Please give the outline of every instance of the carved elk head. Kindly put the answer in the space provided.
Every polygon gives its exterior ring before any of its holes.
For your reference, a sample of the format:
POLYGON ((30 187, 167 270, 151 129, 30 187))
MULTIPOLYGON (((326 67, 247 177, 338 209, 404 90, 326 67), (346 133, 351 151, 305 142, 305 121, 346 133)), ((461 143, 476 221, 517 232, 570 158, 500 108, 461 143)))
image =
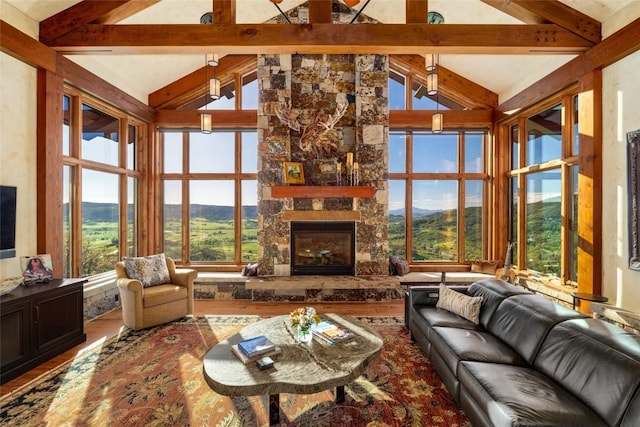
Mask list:
POLYGON ((314 152, 318 157, 323 154, 327 155, 338 150, 339 137, 332 129, 344 115, 348 107, 348 102, 346 94, 341 93, 336 95, 336 110, 332 115, 321 111, 316 116, 310 123, 301 123, 299 116, 299 112, 292 110, 290 102, 285 106, 277 109, 276 114, 283 124, 287 125, 291 129, 297 132, 302 132, 300 140, 300 148, 305 152, 314 152))

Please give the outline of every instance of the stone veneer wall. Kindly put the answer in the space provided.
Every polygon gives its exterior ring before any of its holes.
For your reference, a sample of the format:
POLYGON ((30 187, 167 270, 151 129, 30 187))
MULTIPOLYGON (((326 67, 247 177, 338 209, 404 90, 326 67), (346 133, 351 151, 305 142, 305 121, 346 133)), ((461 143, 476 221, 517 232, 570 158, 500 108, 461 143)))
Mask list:
POLYGON ((259 104, 258 109, 258 210, 259 275, 285 276, 290 274, 290 224, 282 218, 285 210, 325 212, 323 220, 331 220, 331 211, 360 211, 361 219, 356 225, 356 275, 377 275, 388 274, 388 193, 387 175, 388 153, 388 88, 389 58, 385 55, 286 55, 263 55, 258 57, 259 104), (354 160, 360 164, 360 184, 375 186, 375 196, 371 198, 296 198, 276 199, 271 196, 271 186, 283 184, 283 161, 303 162, 306 184, 321 185, 312 177, 313 161, 317 159, 335 159, 344 164, 347 152, 354 152, 354 160), (282 123, 276 114, 277 109, 290 102, 293 110, 298 113, 301 122, 306 123, 318 113, 334 114, 337 94, 346 94, 349 104, 348 110, 335 127, 336 136, 339 142, 337 151, 318 153, 303 152, 299 146, 300 134, 282 123))

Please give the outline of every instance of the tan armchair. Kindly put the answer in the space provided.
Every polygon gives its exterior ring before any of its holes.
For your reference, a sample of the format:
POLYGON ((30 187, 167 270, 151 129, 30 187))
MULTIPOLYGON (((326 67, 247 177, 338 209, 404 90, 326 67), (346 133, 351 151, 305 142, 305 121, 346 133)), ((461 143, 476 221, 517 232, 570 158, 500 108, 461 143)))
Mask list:
POLYGON ((194 308, 193 283, 197 275, 197 271, 190 269, 176 269, 174 261, 167 256, 166 261, 172 283, 163 284, 144 288, 140 281, 128 278, 124 262, 118 262, 115 267, 118 287, 121 299, 123 318, 123 324, 132 329, 141 329, 172 321, 193 313, 194 308))

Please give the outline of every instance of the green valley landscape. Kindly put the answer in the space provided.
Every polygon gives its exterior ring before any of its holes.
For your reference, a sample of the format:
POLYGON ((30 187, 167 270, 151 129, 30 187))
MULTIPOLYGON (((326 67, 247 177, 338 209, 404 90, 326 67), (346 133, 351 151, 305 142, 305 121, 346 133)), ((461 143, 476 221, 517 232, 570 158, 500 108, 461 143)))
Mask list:
MULTIPOLYGON (((234 262, 234 229, 233 208, 228 206, 191 205, 190 231, 191 260, 197 262, 234 262)), ((105 203, 83 203, 83 235, 82 258, 84 275, 90 275, 110 270, 118 259, 118 246, 117 205, 105 203)), ((442 211, 420 211, 413 219, 413 246, 412 260, 419 262, 455 262, 457 258, 457 210, 442 211)), ((528 268, 542 273, 559 274, 560 256, 560 203, 556 200, 549 202, 540 202, 529 204, 527 213, 529 234, 537 237, 527 242, 528 268)), ((481 207, 470 207, 465 210, 465 257, 468 261, 483 258, 481 245, 482 227, 481 207)), ((177 259, 181 258, 181 205, 167 205, 164 210, 165 238, 165 254, 177 259)), ((258 253, 257 234, 257 206, 245 206, 243 214, 242 249, 242 262, 256 262, 258 253)), ((390 252, 404 258, 405 220, 404 212, 400 211, 389 214, 389 240, 390 252)), ((65 223, 65 236, 69 237, 69 226, 65 223)), ((68 206, 64 205, 66 219, 68 206)))

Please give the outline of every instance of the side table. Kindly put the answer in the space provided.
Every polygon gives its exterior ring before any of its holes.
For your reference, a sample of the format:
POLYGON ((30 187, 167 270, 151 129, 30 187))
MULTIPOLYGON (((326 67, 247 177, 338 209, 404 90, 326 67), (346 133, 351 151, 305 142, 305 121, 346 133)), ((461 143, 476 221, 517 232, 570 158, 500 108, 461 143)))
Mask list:
POLYGON ((601 295, 594 294, 588 293, 576 292, 572 292, 573 302, 573 309, 576 310, 576 303, 578 300, 582 300, 594 302, 607 302, 608 298, 601 295))

